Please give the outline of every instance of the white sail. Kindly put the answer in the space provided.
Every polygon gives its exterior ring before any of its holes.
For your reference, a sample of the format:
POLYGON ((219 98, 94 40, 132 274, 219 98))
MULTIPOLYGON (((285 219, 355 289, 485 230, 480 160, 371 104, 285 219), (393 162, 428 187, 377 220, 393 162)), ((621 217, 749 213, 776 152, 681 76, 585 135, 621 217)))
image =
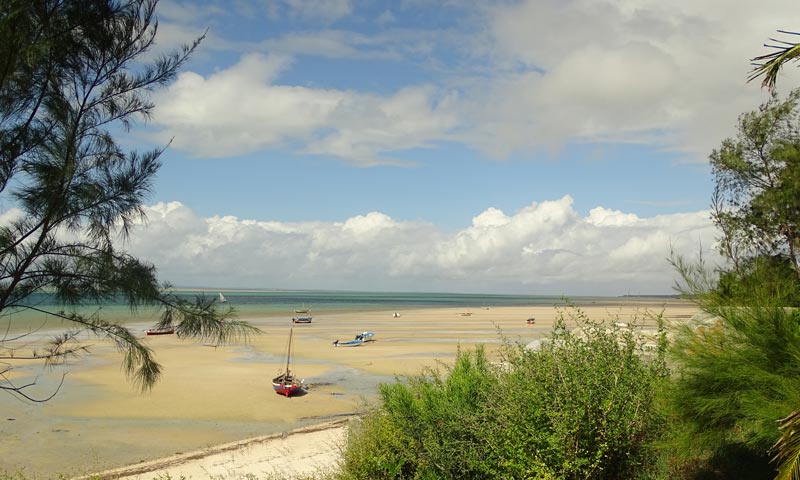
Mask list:
POLYGON ((220 291, 218 301, 221 303, 225 303, 228 301, 220 291))

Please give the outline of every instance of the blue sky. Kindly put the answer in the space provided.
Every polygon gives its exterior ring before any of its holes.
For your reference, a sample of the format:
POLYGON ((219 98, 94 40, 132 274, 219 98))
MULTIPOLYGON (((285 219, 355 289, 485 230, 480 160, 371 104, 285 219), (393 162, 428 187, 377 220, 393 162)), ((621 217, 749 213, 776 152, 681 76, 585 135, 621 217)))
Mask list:
MULTIPOLYGON (((171 87, 154 93, 157 110, 151 122, 132 131, 131 144, 143 148, 172 141, 148 205, 149 223, 135 231, 126 247, 157 265, 163 278, 181 286, 405 290, 585 295, 669 293, 675 277, 666 260, 670 247, 690 256, 703 249, 713 257, 714 233, 706 213, 713 185, 707 157, 723 138, 734 135, 737 115, 756 108, 768 94, 746 80, 750 57, 763 53, 762 44, 799 8, 791 1, 742 2, 733 8, 724 0, 677 1, 619 0, 442 1, 424 0, 376 1, 343 0, 181 1, 160 0, 158 51, 171 50, 207 31, 207 36, 171 87)), ((796 69, 790 67, 779 81, 785 89, 798 84, 796 69)))

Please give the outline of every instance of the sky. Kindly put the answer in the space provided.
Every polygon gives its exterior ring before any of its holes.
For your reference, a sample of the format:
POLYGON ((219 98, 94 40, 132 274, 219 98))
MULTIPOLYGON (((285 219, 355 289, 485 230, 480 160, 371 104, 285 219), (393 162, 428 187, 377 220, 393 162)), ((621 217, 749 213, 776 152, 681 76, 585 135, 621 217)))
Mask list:
MULTIPOLYGON (((713 182, 707 156, 727 137, 735 136, 737 115, 757 108, 769 95, 757 82, 746 83, 751 58, 769 51, 762 45, 780 29, 796 29, 797 1, 679 0, 469 0, 220 0, 196 1, 160 0, 156 55, 206 35, 173 84, 152 94, 157 109, 148 123, 135 125, 126 141, 131 148, 144 149, 169 143, 151 196, 146 200, 147 221, 133 230, 123 247, 157 266, 161 279, 185 287, 501 293, 540 295, 622 295, 671 294, 677 275, 668 260, 671 251, 694 259, 701 252, 710 263, 721 262, 715 251, 716 233, 708 214, 713 182)), ((789 65, 779 79, 779 89, 798 87, 798 69, 789 65)))

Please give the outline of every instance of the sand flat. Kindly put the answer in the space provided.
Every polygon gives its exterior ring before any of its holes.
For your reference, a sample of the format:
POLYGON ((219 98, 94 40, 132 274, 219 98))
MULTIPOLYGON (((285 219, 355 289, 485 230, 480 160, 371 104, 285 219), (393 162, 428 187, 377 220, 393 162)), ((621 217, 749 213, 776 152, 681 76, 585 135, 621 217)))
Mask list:
MULTIPOLYGON (((453 359, 458 349, 483 343, 491 356, 501 343, 500 333, 512 341, 528 342, 547 334, 560 310, 552 307, 493 307, 469 310, 446 308, 402 311, 398 319, 389 311, 314 316, 313 324, 293 325, 288 318, 248 318, 265 333, 252 338, 248 345, 214 347, 169 336, 146 337, 164 368, 164 376, 151 393, 141 394, 121 375, 120 366, 121 356, 107 343, 93 339, 92 355, 51 371, 30 370, 29 374, 40 374, 38 383, 45 392, 68 370, 64 388, 55 399, 41 406, 22 403, 7 395, 0 397, 0 447, 4 453, 0 467, 9 470, 24 468, 27 473, 48 476, 57 474, 76 475, 138 464, 174 454, 195 451, 250 438, 260 438, 322 423, 359 411, 366 400, 374 398, 378 383, 393 381, 396 375, 408 375, 453 359), (294 329, 294 371, 309 384, 308 394, 288 399, 273 393, 271 379, 282 365, 290 327, 294 329), (334 340, 346 341, 363 331, 376 331, 375 341, 353 348, 332 346, 334 340), (524 321, 529 317, 537 318, 533 326, 524 321)), ((636 315, 653 324, 647 315, 664 311, 666 318, 683 319, 698 311, 693 305, 673 299, 625 302, 580 307, 591 318, 614 318, 627 323, 636 315)))

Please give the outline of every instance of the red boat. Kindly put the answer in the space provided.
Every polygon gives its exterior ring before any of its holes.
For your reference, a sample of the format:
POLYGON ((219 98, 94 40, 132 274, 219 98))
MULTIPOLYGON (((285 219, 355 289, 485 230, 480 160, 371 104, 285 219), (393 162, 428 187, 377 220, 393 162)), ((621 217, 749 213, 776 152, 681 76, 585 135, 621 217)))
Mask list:
POLYGON ((298 380, 291 370, 292 329, 290 329, 289 341, 288 344, 286 358, 286 365, 284 370, 272 380, 273 387, 276 393, 288 397, 302 392, 304 387, 302 380, 298 380))

